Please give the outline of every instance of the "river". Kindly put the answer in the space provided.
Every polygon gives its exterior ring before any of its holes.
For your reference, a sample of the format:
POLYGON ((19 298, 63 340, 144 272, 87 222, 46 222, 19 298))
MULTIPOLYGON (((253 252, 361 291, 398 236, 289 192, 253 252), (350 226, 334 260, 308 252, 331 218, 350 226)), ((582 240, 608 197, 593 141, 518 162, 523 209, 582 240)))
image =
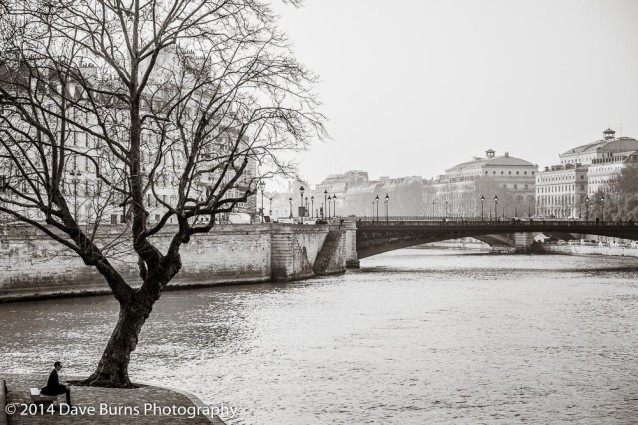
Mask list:
MULTIPOLYGON (((364 259, 359 270, 349 270, 346 274, 286 284, 261 284, 165 292, 143 330, 130 367, 131 379, 186 389, 212 406, 222 403, 239 408, 236 417, 225 418, 228 424, 436 424, 521 423, 634 424, 638 422, 638 258, 543 255, 534 256, 494 255, 465 251, 406 249, 364 259)), ((7 372, 47 372, 53 359, 63 360, 66 374, 87 374, 94 367, 117 317, 117 304, 111 296, 0 304, 0 367, 7 372)))

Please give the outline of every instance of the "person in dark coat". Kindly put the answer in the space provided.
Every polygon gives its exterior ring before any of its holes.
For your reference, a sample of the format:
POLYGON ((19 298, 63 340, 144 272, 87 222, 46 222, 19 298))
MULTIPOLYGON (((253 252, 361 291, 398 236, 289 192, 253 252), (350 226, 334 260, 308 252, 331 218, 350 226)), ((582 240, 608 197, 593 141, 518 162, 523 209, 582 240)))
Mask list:
POLYGON ((41 389, 41 394, 51 396, 59 395, 65 393, 66 397, 66 403, 71 407, 70 394, 70 389, 66 386, 59 383, 58 373, 62 366, 61 362, 57 361, 54 364, 54 368, 51 372, 48 379, 46 386, 41 389))

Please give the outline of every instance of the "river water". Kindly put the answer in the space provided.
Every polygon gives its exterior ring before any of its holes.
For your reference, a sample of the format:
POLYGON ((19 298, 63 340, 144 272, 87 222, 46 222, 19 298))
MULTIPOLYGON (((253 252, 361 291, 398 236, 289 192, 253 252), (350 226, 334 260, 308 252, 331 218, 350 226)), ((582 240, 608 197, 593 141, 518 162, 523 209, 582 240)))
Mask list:
MULTIPOLYGON (((342 275, 286 284, 264 284, 165 292, 144 328, 130 367, 131 379, 185 389, 199 396, 206 404, 237 407, 237 416, 226 419, 228 424, 439 424, 519 423, 638 424, 638 258, 537 255, 533 256, 494 255, 461 251, 405 249, 361 260, 361 268, 342 275)), ((7 372, 47 372, 53 359, 63 360, 66 374, 87 374, 94 367, 117 317, 117 304, 110 296, 0 304, 0 368, 7 372)))

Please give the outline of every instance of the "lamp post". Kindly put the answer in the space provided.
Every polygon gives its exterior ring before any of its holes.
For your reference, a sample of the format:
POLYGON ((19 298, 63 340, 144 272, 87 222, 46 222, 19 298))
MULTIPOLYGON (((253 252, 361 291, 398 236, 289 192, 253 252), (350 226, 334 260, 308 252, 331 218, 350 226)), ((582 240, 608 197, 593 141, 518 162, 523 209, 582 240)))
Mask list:
POLYGON ((290 216, 291 220, 293 218, 292 209, 292 197, 289 197, 290 211, 290 216))
POLYGON ((378 211, 379 197, 377 194, 375 198, 376 206, 376 219, 377 223, 379 221, 378 218, 378 211))
POLYGON ((498 221, 497 212, 498 197, 496 194, 494 197, 495 208, 494 213, 496 221, 498 221))
POLYGON ((308 198, 306 195, 305 199, 305 203, 304 205, 305 207, 304 212, 304 216, 307 216, 308 212, 308 198))
POLYGON ((314 217, 314 196, 311 196, 311 217, 315 218, 314 217))
POLYGON ((328 213, 327 215, 328 219, 331 218, 331 206, 330 208, 331 199, 332 199, 330 195, 328 195, 327 201, 328 213))
POLYGON ((261 223, 265 222, 264 221, 264 196, 265 182, 262 180, 259 184, 259 186, 261 190, 261 223))
POLYGON ((585 219, 587 223, 589 220, 589 204, 590 200, 588 196, 585 198, 586 212, 585 219))
POLYGON ((324 190, 324 205, 323 216, 325 219, 325 210, 327 206, 327 190, 324 190))
POLYGON ((446 199, 445 204, 445 217, 447 220, 448 216, 448 202, 446 199))
POLYGON ((388 223, 389 217, 388 218, 389 206, 389 196, 387 193, 385 197, 386 215, 386 223, 388 223))
POLYGON ((74 186, 74 220, 77 221, 77 185, 79 182, 79 178, 81 175, 81 171, 77 170, 71 170, 70 173, 73 177, 71 180, 74 186))
POLYGON ((432 214, 431 218, 434 219, 436 216, 436 202, 434 201, 432 201, 432 214))
POLYGON ((484 205, 485 197, 482 195, 480 199, 481 199, 481 221, 484 221, 484 205))
POLYGON ((604 203, 605 199, 604 194, 601 194, 601 199, 600 197, 601 205, 601 221, 604 221, 604 209, 605 205, 604 203))
POLYGON ((374 208, 375 202, 373 199, 372 204, 372 221, 374 221, 374 208))
POLYGON ((333 217, 336 217, 336 194, 333 194, 333 217))

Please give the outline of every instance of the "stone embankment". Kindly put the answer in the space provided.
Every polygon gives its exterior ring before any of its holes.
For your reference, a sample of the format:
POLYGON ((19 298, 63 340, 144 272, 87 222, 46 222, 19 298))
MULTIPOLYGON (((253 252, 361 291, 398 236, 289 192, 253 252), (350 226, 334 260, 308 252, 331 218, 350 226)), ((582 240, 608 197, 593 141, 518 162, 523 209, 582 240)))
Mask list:
MULTIPOLYGON (((320 274, 344 273, 347 266, 358 265, 356 250, 356 227, 353 220, 320 225, 278 224, 217 225, 210 233, 193 237, 181 250, 183 268, 169 284, 167 290, 186 287, 296 280, 308 278, 320 274), (327 239, 329 247, 323 247, 327 239), (321 264, 315 264, 318 256, 321 264)), ((28 226, 0 226, 0 302, 7 301, 65 296, 108 294, 110 290, 103 277, 92 267, 87 266, 73 253, 51 239, 41 231, 28 226)), ((128 230, 119 226, 107 226, 96 238, 101 246, 110 245, 112 263, 133 286, 140 286, 135 255, 118 246, 118 240, 126 240, 122 236, 128 230)), ((161 250, 165 250, 170 242, 171 228, 156 236, 154 241, 161 250)))
POLYGON ((617 256, 638 257, 638 248, 624 247, 600 246, 576 245, 562 245, 545 243, 543 244, 534 244, 534 252, 552 253, 556 253, 572 255, 596 255, 617 256))
MULTIPOLYGON (((49 404, 32 404, 30 396, 30 388, 40 388, 46 384, 48 374, 18 374, 0 373, 0 393, 5 397, 0 397, 0 410, 0 424, 32 425, 67 424, 85 425, 96 424, 111 424, 115 425, 128 424, 150 425, 179 424, 224 425, 224 423, 214 412, 227 411, 231 414, 237 411, 230 408, 224 411, 224 406, 206 406, 194 395, 177 390, 138 383, 138 388, 129 389, 71 386, 71 398, 72 408, 60 404, 56 410, 49 404)), ((64 394, 58 397, 59 402, 64 403, 64 394)))

